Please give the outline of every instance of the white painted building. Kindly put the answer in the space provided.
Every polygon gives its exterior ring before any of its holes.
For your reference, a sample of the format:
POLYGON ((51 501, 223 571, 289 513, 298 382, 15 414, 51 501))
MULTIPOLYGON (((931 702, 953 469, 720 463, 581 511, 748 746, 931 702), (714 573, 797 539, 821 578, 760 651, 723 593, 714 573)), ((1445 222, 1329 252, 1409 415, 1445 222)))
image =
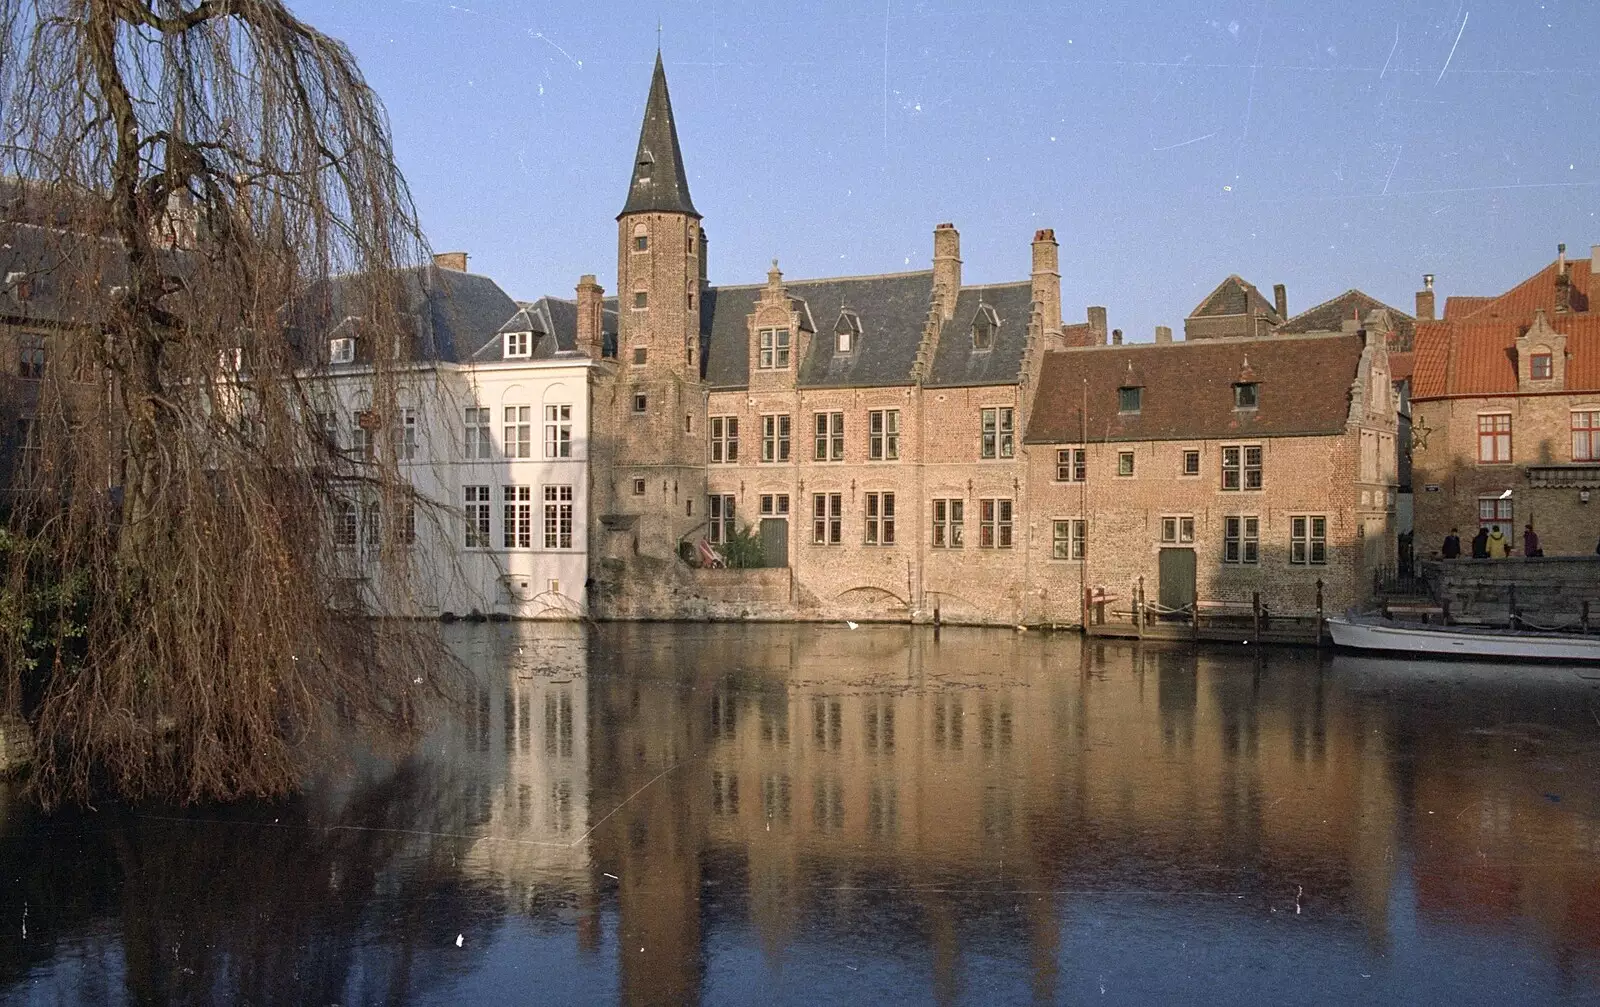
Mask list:
MULTIPOLYGON (((465 256, 440 256, 438 264, 415 271, 410 313, 417 323, 417 362, 400 373, 393 410, 374 409, 372 368, 363 362, 359 318, 338 316, 337 306, 325 320, 326 354, 307 386, 327 438, 340 449, 343 486, 331 520, 340 573, 364 588, 378 611, 400 615, 502 615, 514 618, 575 618, 586 614, 590 359, 576 349, 576 305, 549 297, 526 305, 513 301, 492 280, 465 272, 465 256), (382 507, 361 481, 362 463, 384 449, 387 436, 417 498, 403 509, 403 560, 411 566, 406 598, 380 599, 370 596, 375 566, 385 560, 382 507), (388 412, 393 423, 375 419, 388 412)), ((614 310, 603 314, 613 327, 614 310)))

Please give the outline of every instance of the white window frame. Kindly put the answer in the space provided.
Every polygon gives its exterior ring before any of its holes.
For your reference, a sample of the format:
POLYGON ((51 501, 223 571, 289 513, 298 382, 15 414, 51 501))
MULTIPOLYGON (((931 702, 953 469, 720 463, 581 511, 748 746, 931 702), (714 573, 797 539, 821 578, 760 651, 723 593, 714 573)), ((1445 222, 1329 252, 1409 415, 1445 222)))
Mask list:
POLYGON ((530 358, 532 354, 532 332, 509 332, 504 334, 503 356, 508 359, 517 359, 530 358))
POLYGON ((1087 520, 1079 518, 1068 518, 1052 520, 1052 560, 1065 561, 1083 561, 1086 557, 1087 535, 1087 520))
POLYGON ((898 445, 900 409, 879 409, 869 411, 869 447, 868 458, 872 461, 899 461, 898 445))
POLYGON ((787 328, 766 328, 758 330, 758 370, 789 370, 792 355, 792 343, 791 330, 787 328))
POLYGON ((356 340, 350 337, 342 337, 329 340, 329 364, 348 364, 353 363, 355 358, 356 340))
POLYGON ((533 546, 533 486, 526 484, 505 484, 502 491, 503 511, 503 547, 508 550, 531 550, 533 546))
POLYGON ((470 461, 491 460, 494 456, 494 445, 492 435, 492 409, 481 406, 466 406, 463 413, 465 435, 464 440, 465 459, 470 461))
POLYGON ((790 414, 762 414, 762 441, 761 462, 766 463, 788 463, 791 457, 792 421, 790 414))
POLYGON ((736 464, 738 460, 739 438, 739 417, 735 415, 719 415, 708 418, 709 457, 712 464, 736 464))
POLYGON ((814 461, 841 462, 845 461, 845 415, 843 411, 820 411, 814 413, 814 461))
POLYGON ((464 485, 464 515, 465 519, 464 548, 471 549, 488 549, 492 547, 492 501, 490 485, 464 485))
POLYGON ((573 457, 572 442, 572 405, 567 403, 545 404, 545 459, 567 459, 573 457))
POLYGON ((543 547, 547 550, 569 550, 573 548, 574 536, 574 493, 572 485, 552 484, 543 486, 543 547))
POLYGON ((842 545, 842 492, 813 493, 813 545, 842 545))
POLYGON ((1002 460, 1014 457, 1015 445, 1015 407, 997 405, 980 407, 980 460, 1002 460))
POLYGON ((532 432, 531 405, 507 405, 502 408, 503 428, 503 450, 506 459, 529 459, 533 458, 532 447, 532 432))

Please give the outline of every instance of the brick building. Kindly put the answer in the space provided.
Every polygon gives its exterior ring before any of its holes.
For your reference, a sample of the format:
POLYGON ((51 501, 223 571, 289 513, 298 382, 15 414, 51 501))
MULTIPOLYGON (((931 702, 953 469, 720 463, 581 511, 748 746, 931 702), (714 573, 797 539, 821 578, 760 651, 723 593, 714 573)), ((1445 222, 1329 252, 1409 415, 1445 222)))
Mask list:
MULTIPOLYGON (((1104 310, 1090 309, 1090 321, 1062 327, 1056 239, 1048 229, 1033 236, 1031 277, 1007 284, 964 286, 959 233, 948 223, 935 228, 931 271, 800 281, 786 280, 774 261, 764 284, 713 287, 706 282, 706 241, 689 193, 662 65, 657 59, 627 201, 618 219, 618 335, 616 351, 594 378, 594 553, 602 614, 621 616, 674 615, 684 594, 694 593, 693 571, 675 559, 686 546, 721 547, 746 532, 760 537, 765 564, 790 571, 777 605, 802 617, 948 618, 1011 623, 1027 618, 1030 556, 1024 536, 1025 466, 1020 450, 1030 380, 1047 349, 1104 340, 1104 310)), ((603 295, 588 277, 579 286, 580 312, 603 295)))
POLYGON ((1076 622, 1084 585, 1127 598, 1141 577, 1147 597, 1173 609, 1201 600, 1248 601, 1257 590, 1271 606, 1304 612, 1314 609, 1319 580, 1330 611, 1361 602, 1369 594, 1371 570, 1393 563, 1397 417, 1385 339, 1375 331, 1323 336, 1284 336, 1077 348, 1046 354, 1027 436, 1028 540, 1040 621, 1076 622))
POLYGON ((1497 297, 1449 297, 1441 320, 1418 322, 1412 395, 1418 555, 1435 555, 1451 526, 1468 539, 1481 526, 1499 525, 1520 554, 1522 526, 1533 523, 1548 554, 1592 554, 1600 528, 1589 498, 1600 486, 1600 311, 1600 245, 1585 259, 1568 259, 1561 245, 1557 260, 1497 297))

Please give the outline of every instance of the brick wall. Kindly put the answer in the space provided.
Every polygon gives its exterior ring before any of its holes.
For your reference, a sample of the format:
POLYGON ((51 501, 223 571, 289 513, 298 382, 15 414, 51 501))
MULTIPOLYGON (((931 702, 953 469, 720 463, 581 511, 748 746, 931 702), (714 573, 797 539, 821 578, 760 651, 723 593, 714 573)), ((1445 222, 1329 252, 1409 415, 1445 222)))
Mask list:
MULTIPOLYGON (((1413 406, 1413 476, 1417 556, 1424 558, 1436 556, 1450 527, 1458 528, 1465 548, 1478 527, 1480 499, 1493 499, 1503 514, 1508 505, 1511 545, 1521 553, 1523 525, 1533 522, 1546 555, 1592 555, 1600 538, 1600 495, 1585 503, 1581 485, 1546 488, 1531 484, 1528 467, 1572 465, 1571 412, 1576 409, 1600 409, 1600 395, 1573 394, 1414 401, 1413 406), (1505 465, 1479 463, 1478 417, 1486 413, 1510 414, 1512 426, 1511 462, 1505 465), (1507 489, 1511 498, 1499 501, 1507 489)), ((1600 494, 1598 485, 1590 494, 1600 494)))
POLYGON ((1448 602, 1451 616, 1478 618, 1493 622, 1503 621, 1514 608, 1533 623, 1548 626, 1578 622, 1585 602, 1590 603, 1592 624, 1600 626, 1600 555, 1560 557, 1441 561, 1424 564, 1424 571, 1440 602, 1448 602))

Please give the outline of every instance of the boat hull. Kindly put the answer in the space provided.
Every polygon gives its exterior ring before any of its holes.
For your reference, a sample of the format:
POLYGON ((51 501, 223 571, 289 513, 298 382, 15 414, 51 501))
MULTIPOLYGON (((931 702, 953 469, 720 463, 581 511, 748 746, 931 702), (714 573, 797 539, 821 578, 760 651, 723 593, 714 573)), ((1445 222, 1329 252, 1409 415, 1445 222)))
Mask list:
POLYGON ((1364 622, 1332 617, 1326 623, 1335 646, 1353 649, 1433 657, 1444 656, 1499 661, 1531 661, 1565 663, 1600 663, 1600 637, 1567 636, 1558 634, 1500 633, 1450 628, 1401 626, 1387 623, 1364 622))

